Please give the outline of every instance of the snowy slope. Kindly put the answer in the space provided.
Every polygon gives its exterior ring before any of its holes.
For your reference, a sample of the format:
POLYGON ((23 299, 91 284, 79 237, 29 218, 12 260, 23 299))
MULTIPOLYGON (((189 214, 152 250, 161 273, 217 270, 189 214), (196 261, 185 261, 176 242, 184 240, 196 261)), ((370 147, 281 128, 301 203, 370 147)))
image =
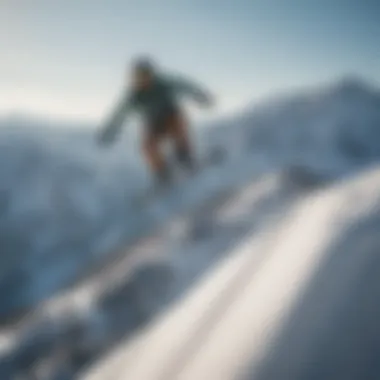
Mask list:
POLYGON ((77 272, 82 270, 81 265, 86 265, 96 253, 91 245, 96 244, 95 238, 105 231, 112 223, 120 224, 125 215, 120 215, 123 211, 120 207, 129 188, 133 189, 134 185, 141 176, 129 161, 119 162, 112 156, 103 161, 93 145, 89 132, 83 137, 73 132, 64 133, 53 129, 39 129, 13 126, 8 128, 4 126, 0 131, 0 203, 2 208, 0 218, 0 243, 2 248, 0 278, 0 319, 6 318, 19 310, 32 305, 37 301, 59 288, 77 272))
MULTIPOLYGON (((32 160, 10 149, 4 150, 14 165, 33 175, 10 178, 15 171, 6 166, 2 167, 2 183, 7 185, 5 194, 12 194, 11 208, 1 222, 16 236, 16 241, 27 240, 26 248, 15 248, 11 240, 9 251, 1 257, 10 269, 3 272, 0 284, 2 317, 8 316, 21 305, 29 307, 38 301, 45 300, 39 309, 18 326, 3 329, 2 337, 5 358, 10 353, 11 360, 0 366, 4 377, 18 369, 26 369, 46 358, 53 372, 68 371, 75 373, 95 360, 121 339, 130 337, 141 327, 153 321, 180 297, 217 261, 233 252, 233 247, 248 234, 256 234, 283 220, 299 200, 321 186, 328 187, 349 175, 353 176, 378 161, 380 153, 378 134, 380 113, 378 93, 357 80, 344 80, 331 87, 276 99, 245 113, 221 127, 202 131, 200 148, 223 146, 228 155, 221 166, 208 169, 193 181, 184 184, 176 194, 142 211, 132 209, 128 203, 128 187, 146 185, 146 178, 140 177, 135 165, 126 166, 122 145, 111 157, 98 151, 90 143, 54 143, 46 137, 49 149, 41 148, 40 139, 33 140, 32 158, 38 145, 36 163, 27 170, 23 167, 32 160), (81 277, 73 287, 54 297, 49 297, 81 277), (8 252, 18 252, 10 261, 8 252)), ((28 141, 22 152, 27 151, 31 145, 28 141)))
POLYGON ((377 232, 380 226, 380 166, 358 177, 310 196, 297 203, 287 217, 269 226, 264 233, 254 234, 238 245, 221 264, 214 270, 181 302, 156 323, 135 339, 122 345, 99 365, 95 366, 83 378, 87 380, 114 379, 166 380, 177 379, 211 379, 226 380, 251 378, 260 379, 374 379, 379 377, 379 366, 373 362, 380 342, 378 319, 380 314, 378 273, 380 240, 377 232))

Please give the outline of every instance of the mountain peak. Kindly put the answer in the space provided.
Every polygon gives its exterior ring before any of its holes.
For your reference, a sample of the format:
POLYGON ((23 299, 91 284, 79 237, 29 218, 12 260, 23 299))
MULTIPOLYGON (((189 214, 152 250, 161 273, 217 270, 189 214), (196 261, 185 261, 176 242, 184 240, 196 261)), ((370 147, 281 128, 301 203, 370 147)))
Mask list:
POLYGON ((366 93, 370 90, 370 84, 364 79, 359 76, 355 75, 346 75, 339 80, 333 87, 333 93, 339 94, 350 95, 366 93))

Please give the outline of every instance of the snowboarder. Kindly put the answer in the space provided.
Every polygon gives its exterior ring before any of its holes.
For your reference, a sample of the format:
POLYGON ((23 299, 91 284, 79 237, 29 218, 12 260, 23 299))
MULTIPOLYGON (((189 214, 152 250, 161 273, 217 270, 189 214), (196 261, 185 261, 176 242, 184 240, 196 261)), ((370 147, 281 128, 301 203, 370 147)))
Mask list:
POLYGON ((127 115, 132 111, 136 111, 143 117, 144 123, 143 153, 156 182, 160 186, 170 181, 170 171, 161 150, 161 143, 168 140, 174 144, 175 151, 178 162, 186 169, 193 170, 195 166, 193 148, 189 137, 188 124, 178 100, 181 95, 189 95, 200 104, 207 107, 212 105, 212 98, 210 94, 188 80, 159 72, 154 62, 147 58, 137 59, 132 66, 132 84, 125 92, 105 126, 99 131, 98 140, 101 145, 105 145, 114 141, 122 126, 127 115))

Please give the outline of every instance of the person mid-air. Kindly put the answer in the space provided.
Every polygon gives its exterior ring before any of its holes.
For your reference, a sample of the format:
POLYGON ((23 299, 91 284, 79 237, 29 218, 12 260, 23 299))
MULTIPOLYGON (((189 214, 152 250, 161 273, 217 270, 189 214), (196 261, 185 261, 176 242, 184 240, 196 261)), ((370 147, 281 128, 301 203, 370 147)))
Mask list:
POLYGON ((188 126, 180 101, 182 95, 189 96, 202 106, 212 106, 212 97, 208 92, 186 79, 164 73, 158 70, 155 63, 151 60, 146 58, 140 58, 133 63, 132 67, 131 84, 124 92, 120 102, 115 108, 106 124, 101 128, 97 136, 99 144, 104 145, 112 143, 121 129, 125 119, 129 113, 135 111, 142 116, 144 124, 143 153, 155 180, 158 185, 166 184, 171 178, 170 171, 161 148, 162 142, 169 141, 174 144, 177 161, 187 170, 195 170, 194 151, 190 140, 188 126))

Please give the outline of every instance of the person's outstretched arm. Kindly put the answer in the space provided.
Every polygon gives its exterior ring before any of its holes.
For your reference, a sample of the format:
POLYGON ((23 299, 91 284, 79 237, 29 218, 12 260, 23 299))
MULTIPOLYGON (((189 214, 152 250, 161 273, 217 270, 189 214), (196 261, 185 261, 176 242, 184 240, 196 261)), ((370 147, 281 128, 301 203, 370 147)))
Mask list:
POLYGON ((133 101, 133 97, 129 92, 125 92, 119 101, 111 114, 105 124, 105 125, 101 127, 97 136, 97 140, 99 144, 104 145, 112 143, 120 132, 126 118, 129 113, 133 108, 134 103, 133 101))
POLYGON ((205 89, 199 85, 188 79, 183 77, 177 76, 173 76, 168 79, 169 83, 174 89, 177 93, 192 97, 194 100, 203 105, 210 106, 213 102, 213 98, 210 92, 205 89))

